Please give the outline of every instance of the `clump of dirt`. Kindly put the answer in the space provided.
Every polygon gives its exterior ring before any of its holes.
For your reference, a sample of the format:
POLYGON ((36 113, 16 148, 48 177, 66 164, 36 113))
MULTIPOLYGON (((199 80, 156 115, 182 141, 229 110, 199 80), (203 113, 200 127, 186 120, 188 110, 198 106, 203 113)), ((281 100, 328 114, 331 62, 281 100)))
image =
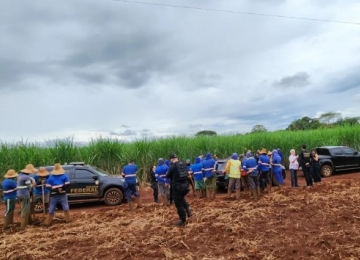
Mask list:
POLYGON ((191 194, 187 197, 195 214, 189 220, 187 226, 183 228, 174 227, 174 222, 178 221, 175 206, 163 207, 158 204, 149 203, 130 213, 126 204, 115 208, 87 209, 72 214, 72 222, 68 224, 64 223, 61 212, 57 213, 57 218, 51 227, 31 226, 25 231, 21 232, 16 228, 8 233, 0 233, 0 259, 160 259, 287 259, 360 259, 360 249, 358 245, 360 238, 360 215, 356 204, 360 199, 360 180, 346 181, 337 180, 324 183, 311 189, 286 189, 279 191, 275 189, 269 194, 263 194, 258 202, 253 202, 248 193, 243 192, 241 201, 224 199, 226 194, 219 194, 214 202, 196 199, 191 194))

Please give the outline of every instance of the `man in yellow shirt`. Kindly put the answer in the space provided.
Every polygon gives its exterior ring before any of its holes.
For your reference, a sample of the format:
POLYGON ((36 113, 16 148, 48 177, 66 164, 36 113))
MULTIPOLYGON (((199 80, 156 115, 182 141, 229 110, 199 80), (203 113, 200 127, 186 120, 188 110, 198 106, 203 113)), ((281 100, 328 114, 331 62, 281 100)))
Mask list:
POLYGON ((240 192, 241 184, 240 180, 241 174, 240 175, 241 169, 241 163, 240 161, 237 153, 233 153, 230 160, 228 161, 226 166, 225 169, 226 175, 227 173, 229 177, 228 190, 227 196, 228 200, 230 198, 233 187, 235 186, 236 194, 236 199, 239 200, 240 198, 240 192))

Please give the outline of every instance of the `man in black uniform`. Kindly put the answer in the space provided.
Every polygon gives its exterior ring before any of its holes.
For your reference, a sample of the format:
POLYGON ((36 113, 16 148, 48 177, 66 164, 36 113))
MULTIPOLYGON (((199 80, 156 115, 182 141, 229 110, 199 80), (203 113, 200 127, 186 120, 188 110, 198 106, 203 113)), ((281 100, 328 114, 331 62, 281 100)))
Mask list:
POLYGON ((191 218, 192 213, 190 208, 188 204, 185 199, 185 197, 189 191, 188 182, 188 172, 187 167, 185 162, 180 162, 175 154, 171 154, 170 157, 171 164, 166 177, 171 180, 171 184, 173 195, 174 202, 179 216, 180 220, 177 224, 179 226, 184 226, 186 223, 186 216, 191 218))
POLYGON ((306 145, 302 145, 302 150, 299 154, 298 156, 298 160, 304 174, 306 181, 306 185, 307 187, 311 187, 312 185, 312 178, 310 174, 310 152, 306 149, 306 145))
POLYGON ((156 166, 155 165, 150 168, 150 175, 151 187, 153 190, 154 201, 155 203, 159 203, 158 196, 158 184, 157 180, 155 176, 155 170, 156 166))

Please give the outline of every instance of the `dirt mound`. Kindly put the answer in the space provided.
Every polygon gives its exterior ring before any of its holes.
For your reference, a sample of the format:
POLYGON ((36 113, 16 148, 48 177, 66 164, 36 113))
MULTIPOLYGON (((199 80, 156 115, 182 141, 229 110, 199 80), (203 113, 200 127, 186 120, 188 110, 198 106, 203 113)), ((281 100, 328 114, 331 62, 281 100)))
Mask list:
POLYGON ((360 259, 359 243, 360 215, 358 209, 358 202, 360 198, 360 181, 338 181, 326 182, 312 189, 286 189, 262 196, 260 201, 255 203, 250 200, 249 194, 242 192, 242 201, 226 200, 224 194, 219 195, 213 203, 188 197, 194 214, 185 228, 177 228, 172 224, 178 220, 174 206, 164 208, 156 204, 148 204, 130 214, 126 204, 120 207, 79 211, 72 214, 72 223, 67 224, 63 222, 61 212, 57 213, 54 223, 50 228, 39 226, 31 226, 27 231, 7 234, 1 233, 0 257, 6 259, 147 259, 288 259, 360 259))

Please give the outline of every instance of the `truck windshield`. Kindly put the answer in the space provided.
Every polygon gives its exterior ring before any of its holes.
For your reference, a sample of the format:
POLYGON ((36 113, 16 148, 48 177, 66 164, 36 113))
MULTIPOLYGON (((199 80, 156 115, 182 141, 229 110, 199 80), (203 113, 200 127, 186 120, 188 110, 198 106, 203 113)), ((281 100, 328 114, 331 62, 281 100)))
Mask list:
POLYGON ((226 161, 218 161, 216 165, 217 165, 215 170, 220 171, 224 171, 226 166, 226 161))
POLYGON ((99 168, 95 167, 93 167, 94 169, 99 175, 104 176, 108 176, 109 174, 105 171, 99 168))

